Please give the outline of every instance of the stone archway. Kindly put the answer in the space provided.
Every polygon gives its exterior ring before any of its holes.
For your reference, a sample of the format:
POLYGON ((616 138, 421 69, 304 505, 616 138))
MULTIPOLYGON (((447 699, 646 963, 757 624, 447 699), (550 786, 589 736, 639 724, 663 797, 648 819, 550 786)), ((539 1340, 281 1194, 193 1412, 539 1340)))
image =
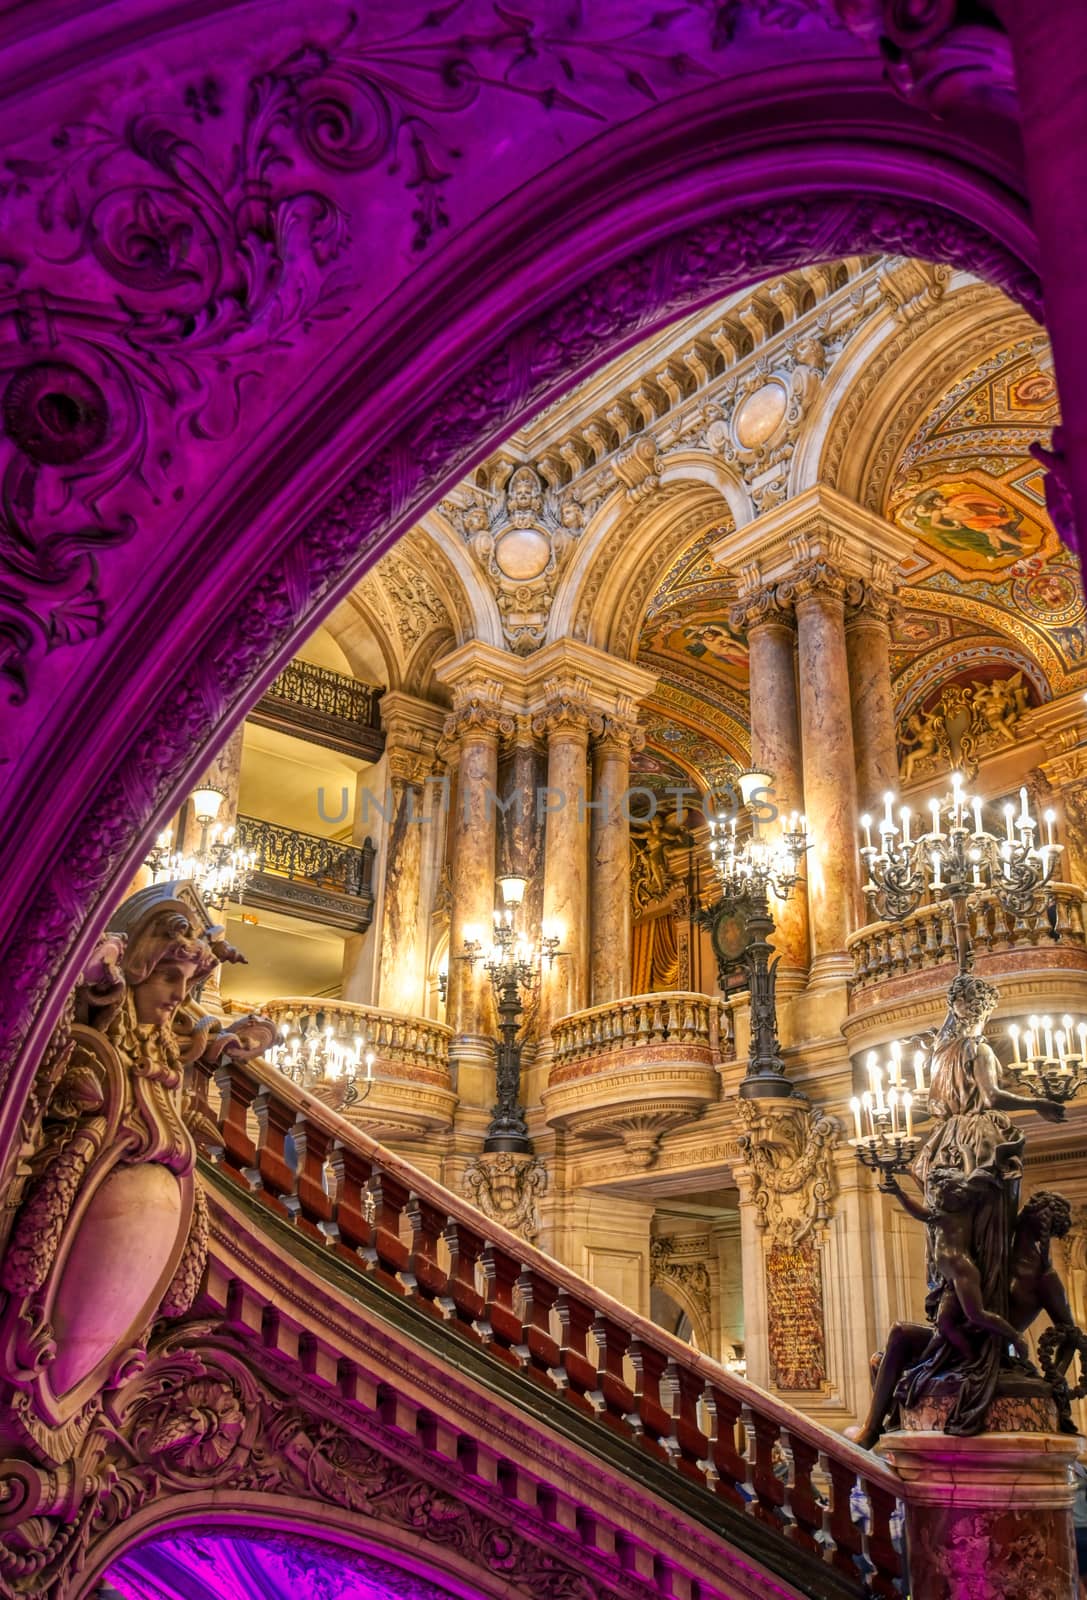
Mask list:
MULTIPOLYGON (((898 250, 967 267, 1001 286, 1036 314, 1039 298, 1023 204, 1008 187, 1006 149, 993 155, 901 103, 881 84, 876 53, 832 35, 825 59, 809 59, 782 33, 780 72, 745 78, 741 51, 734 82, 715 67, 720 42, 706 23, 687 66, 698 84, 604 130, 505 196, 481 186, 479 209, 443 250, 354 323, 334 350, 320 346, 290 400, 236 435, 237 448, 215 473, 204 463, 187 517, 164 500, 128 539, 98 540, 91 553, 61 524, 37 540, 35 576, 48 587, 51 561, 89 560, 113 610, 105 630, 76 650, 56 620, 48 648, 34 642, 16 608, 4 610, 3 640, 17 693, 27 692, 10 745, 3 864, 12 914, 4 958, 10 998, 0 1023, 6 1063, 3 1143, 10 1148, 35 1057, 98 922, 127 880, 160 819, 296 646, 383 551, 517 424, 638 337, 743 285, 795 265, 855 252, 898 250)), ((318 73, 307 57, 258 80, 286 93, 279 133, 302 141, 324 189, 301 189, 308 226, 348 192, 353 173, 344 148, 360 137, 358 55, 325 40, 318 73)), ((170 175, 215 122, 215 96, 207 85, 187 85, 183 124, 140 123, 136 153, 170 175)), ((441 227, 442 182, 422 164, 417 184, 422 233, 441 227)), ((94 634, 102 619, 89 592, 66 626, 94 634)), ((122 216, 112 250, 140 245, 122 216)), ((174 310, 173 335, 188 338, 192 313, 174 310)), ((172 237, 165 201, 151 234, 172 237)))

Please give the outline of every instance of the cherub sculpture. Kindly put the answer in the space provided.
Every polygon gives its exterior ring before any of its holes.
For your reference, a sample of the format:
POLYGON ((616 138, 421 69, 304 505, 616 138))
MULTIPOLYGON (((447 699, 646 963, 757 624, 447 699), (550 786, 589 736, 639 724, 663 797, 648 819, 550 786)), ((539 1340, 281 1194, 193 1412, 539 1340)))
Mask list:
POLYGON ((900 732, 900 738, 905 754, 902 771, 903 782, 909 783, 913 777, 915 767, 927 758, 938 755, 940 747, 940 732, 942 720, 937 713, 924 713, 917 710, 908 716, 900 732))
POLYGON ((1021 670, 1007 679, 973 683, 973 706, 983 719, 988 730, 1003 744, 1015 743, 1015 728, 1027 705, 1027 694, 1021 670))
POLYGON ((639 910, 664 898, 668 891, 670 876, 667 853, 670 848, 689 847, 693 836, 678 820, 664 817, 655 811, 644 820, 636 819, 631 823, 631 842, 635 855, 636 900, 639 910))

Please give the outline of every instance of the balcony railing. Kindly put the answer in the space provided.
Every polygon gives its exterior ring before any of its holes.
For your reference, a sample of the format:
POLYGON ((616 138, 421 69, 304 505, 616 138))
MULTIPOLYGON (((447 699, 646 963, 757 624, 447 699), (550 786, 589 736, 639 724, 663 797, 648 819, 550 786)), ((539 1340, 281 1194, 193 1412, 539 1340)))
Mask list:
POLYGON ((892 1525, 906 1486, 872 1455, 722 1368, 488 1218, 260 1062, 237 1063, 224 1057, 214 1075, 218 1105, 211 1107, 209 1068, 199 1061, 191 1069, 191 1123, 223 1186, 293 1227, 309 1264, 320 1272, 324 1261, 341 1282, 358 1273, 414 1306, 500 1372, 522 1373, 576 1417, 601 1420, 610 1439, 673 1472, 709 1527, 740 1514, 765 1528, 770 1540, 760 1559, 812 1594, 864 1593, 889 1599, 901 1593, 904 1567, 892 1525), (791 1468, 784 1479, 776 1469, 781 1455, 791 1468), (798 1578, 793 1560, 809 1564, 798 1578))
MULTIPOLYGON (((899 923, 872 923, 850 939, 854 992, 926 970, 950 966, 957 959, 951 902, 944 901, 921 907, 899 923)), ((983 896, 970 914, 970 927, 976 958, 1034 949, 1065 953, 1076 968, 1087 966, 1083 892, 1071 885, 1051 885, 1047 902, 1023 917, 1004 912, 995 901, 983 896)))
POLYGON ((558 1022, 553 1029, 554 1059, 551 1082, 557 1082, 568 1076, 581 1076, 579 1069, 584 1063, 598 1063, 602 1057, 628 1053, 633 1049, 669 1044, 691 1047, 698 1056, 713 1062, 719 1061, 727 1023, 722 1002, 704 995, 684 992, 663 992, 655 994, 629 997, 574 1014, 558 1022))
POLYGON ((563 1018, 552 1030, 554 1057, 542 1103, 550 1125, 580 1135, 621 1140, 634 1169, 652 1167, 663 1134, 697 1117, 721 1093, 717 1068, 728 1052, 728 1018, 722 1001, 689 992, 666 992, 626 998, 563 1018))
POLYGON ((383 689, 303 661, 293 661, 275 678, 249 716, 252 721, 363 760, 377 761, 384 747, 384 735, 380 725, 379 704, 383 689))
POLYGON ((236 845, 256 856, 256 864, 245 891, 246 902, 258 908, 280 911, 353 932, 365 932, 372 922, 374 902, 373 885, 374 846, 369 838, 360 846, 349 846, 260 819, 239 815, 236 820, 236 845))

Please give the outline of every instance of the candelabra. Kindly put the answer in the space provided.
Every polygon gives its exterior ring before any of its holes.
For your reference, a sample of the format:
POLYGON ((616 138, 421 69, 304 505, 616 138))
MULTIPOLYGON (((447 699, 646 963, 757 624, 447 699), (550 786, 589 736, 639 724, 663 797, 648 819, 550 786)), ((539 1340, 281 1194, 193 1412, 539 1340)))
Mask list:
POLYGON ((267 1058, 275 1068, 301 1086, 310 1088, 317 1084, 330 1083, 342 1085, 341 1108, 355 1104, 367 1098, 372 1088, 375 1054, 361 1034, 356 1033, 349 1038, 337 1034, 332 1026, 312 1026, 303 1020, 297 1033, 281 1027, 279 1042, 267 1052, 267 1058), (364 1067, 365 1071, 360 1081, 360 1069, 364 1067))
POLYGON ((959 971, 969 970, 971 955, 967 909, 971 896, 989 893, 1007 912, 1021 916, 1030 910, 1039 891, 1051 880, 1062 848, 1053 838, 1054 812, 1045 812, 1046 842, 1039 842, 1041 829, 1029 809, 1027 789, 1020 789, 1018 816, 1014 804, 1005 804, 1003 836, 984 827, 983 801, 965 795, 960 774, 954 773, 951 796, 929 802, 930 827, 921 833, 913 830, 913 815, 907 806, 898 807, 894 793, 885 794, 885 813, 878 825, 879 847, 872 843, 873 819, 864 815, 860 820, 865 842, 859 850, 868 876, 863 888, 874 915, 882 920, 901 920, 918 906, 925 895, 952 901, 959 971))
POLYGON ((1058 1027, 1051 1016, 1031 1015, 1025 1028, 1017 1024, 1010 1024, 1007 1031, 1012 1044, 1012 1059, 1002 1064, 1002 1075, 1013 1080, 1017 1089, 1028 1094, 1042 1094, 1048 1099, 1064 1103, 1074 1098, 1087 1083, 1087 1022, 1064 1014, 1058 1027))
POLYGON ((737 833, 737 816, 709 818, 711 860, 721 893, 716 901, 698 916, 701 924, 709 929, 723 985, 729 972, 740 966, 746 973, 750 997, 751 1037, 748 1071, 740 1086, 741 1097, 755 1098, 788 1096, 792 1092, 780 1053, 776 1013, 776 960, 769 939, 775 926, 769 903, 770 892, 785 901, 798 885, 803 858, 810 845, 805 817, 792 812, 776 838, 762 831, 760 815, 773 780, 768 773, 752 770, 739 774, 741 802, 751 822, 751 837, 742 840, 737 833))
MULTIPOLYGON (((907 1171, 917 1154, 922 1139, 915 1130, 915 1119, 926 1114, 928 1103, 927 1056, 925 1048, 915 1048, 911 1074, 908 1078, 904 1064, 904 1044, 895 1040, 890 1044, 886 1058, 882 1063, 876 1051, 869 1052, 866 1066, 870 1087, 850 1101, 855 1136, 850 1141, 861 1164, 880 1174, 884 1181, 894 1174, 907 1171)), ((928 1041, 916 1038, 905 1041, 905 1045, 919 1045, 928 1041)))
POLYGON ((524 1008, 523 993, 533 991, 539 984, 543 963, 551 964, 559 950, 560 939, 552 934, 544 934, 534 943, 516 930, 516 915, 524 899, 527 879, 508 873, 497 880, 503 904, 494 914, 493 942, 487 950, 478 938, 467 938, 460 958, 472 965, 479 959, 494 989, 499 1033, 496 1062, 496 1099, 484 1143, 484 1152, 530 1153, 531 1146, 520 1098, 521 1048, 517 1040, 524 1008))
POLYGON ((234 844, 235 830, 232 826, 223 830, 216 820, 224 797, 222 791, 210 786, 205 786, 194 791, 190 798, 195 820, 201 831, 200 843, 195 852, 188 854, 172 848, 173 839, 169 828, 160 833, 144 863, 152 873, 152 883, 191 880, 196 886, 202 899, 209 909, 220 910, 228 900, 242 901, 249 875, 255 866, 256 854, 236 848, 234 844))

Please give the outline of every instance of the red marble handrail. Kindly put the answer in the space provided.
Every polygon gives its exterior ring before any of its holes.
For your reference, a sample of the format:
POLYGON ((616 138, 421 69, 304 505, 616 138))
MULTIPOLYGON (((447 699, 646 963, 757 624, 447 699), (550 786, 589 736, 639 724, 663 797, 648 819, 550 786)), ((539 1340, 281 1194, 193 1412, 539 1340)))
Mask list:
POLYGON ((190 1121, 205 1156, 256 1200, 313 1240, 486 1348, 494 1358, 552 1387, 571 1407, 593 1416, 696 1482, 889 1600, 898 1595, 903 1566, 889 1526, 904 1485, 890 1469, 866 1452, 680 1341, 497 1224, 260 1061, 222 1064, 213 1077, 221 1097, 217 1116, 210 1105, 208 1076, 198 1067, 193 1076, 190 1121), (867 1516, 857 1521, 850 1500, 858 1484, 868 1503, 867 1516), (792 1457, 788 1483, 777 1475, 776 1445, 792 1457), (287 1135, 293 1139, 296 1161, 288 1160, 287 1135))

